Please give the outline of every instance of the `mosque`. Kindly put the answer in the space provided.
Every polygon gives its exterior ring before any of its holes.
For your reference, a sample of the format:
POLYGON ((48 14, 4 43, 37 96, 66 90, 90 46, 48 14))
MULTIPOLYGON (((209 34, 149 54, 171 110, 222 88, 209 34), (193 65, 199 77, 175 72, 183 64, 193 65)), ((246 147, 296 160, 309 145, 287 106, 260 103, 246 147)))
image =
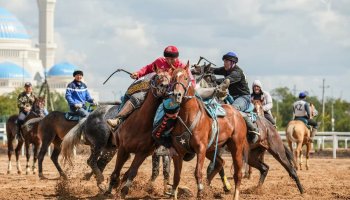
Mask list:
MULTIPOLYGON (((28 81, 32 83, 35 86, 40 86, 43 82, 46 76, 50 89, 58 92, 64 95, 67 84, 73 80, 72 73, 77 69, 81 69, 80 67, 65 61, 63 62, 55 63, 55 50, 57 46, 54 41, 54 12, 56 0, 37 0, 39 13, 39 44, 34 45, 32 40, 26 29, 20 21, 9 11, 0 7, 0 95, 8 93, 19 87, 23 87, 24 83, 28 81)), ((98 93, 90 89, 89 90, 92 96, 98 101, 98 93)))

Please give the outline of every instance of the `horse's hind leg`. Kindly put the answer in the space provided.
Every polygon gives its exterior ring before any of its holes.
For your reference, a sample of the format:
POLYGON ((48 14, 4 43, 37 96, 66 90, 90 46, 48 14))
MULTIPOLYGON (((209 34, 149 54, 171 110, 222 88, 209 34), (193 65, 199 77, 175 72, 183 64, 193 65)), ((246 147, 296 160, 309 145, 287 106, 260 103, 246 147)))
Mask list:
POLYGON ((97 162, 97 165, 101 172, 102 174, 106 166, 113 158, 117 151, 117 149, 115 148, 109 148, 111 149, 107 149, 103 151, 101 156, 99 158, 97 162))
POLYGON ((110 181, 108 190, 104 193, 108 195, 111 194, 113 187, 118 187, 120 183, 120 173, 123 166, 129 157, 130 154, 129 153, 125 151, 123 147, 119 147, 118 152, 117 150, 117 155, 115 167, 113 172, 110 177, 110 181))
POLYGON ((289 176, 293 178, 295 181, 300 192, 301 193, 303 193, 303 189, 295 169, 292 165, 294 159, 292 154, 286 146, 281 141, 279 142, 275 142, 270 144, 276 144, 271 146, 270 145, 270 149, 268 149, 269 153, 284 167, 289 174, 289 176))
MULTIPOLYGON (((224 169, 224 160, 220 157, 222 156, 217 155, 216 158, 215 162, 215 166, 211 166, 213 165, 213 161, 208 166, 207 174, 208 184, 210 185, 211 182, 215 175, 219 172, 223 185, 224 190, 225 192, 229 192, 231 189, 232 188, 225 174, 224 169)), ((213 152, 208 152, 207 155, 206 155, 209 160, 213 160, 213 159, 214 155, 215 152, 211 151, 213 152)))
POLYGON ((243 156, 243 141, 239 141, 229 140, 227 144, 227 145, 232 157, 232 161, 234 166, 234 180, 235 184, 234 199, 237 200, 239 199, 240 189, 241 182, 242 178, 243 156))
POLYGON ((36 164, 38 157, 38 152, 40 147, 40 143, 34 143, 33 156, 33 161, 32 170, 33 174, 36 174, 37 171, 36 164))
POLYGON ((18 174, 21 174, 22 172, 21 166, 19 158, 19 155, 23 145, 23 139, 19 139, 18 142, 16 149, 15 148, 16 162, 17 170, 18 174))
POLYGON ((12 154, 14 150, 13 147, 13 139, 9 138, 8 139, 8 167, 7 174, 10 174, 12 169, 12 165, 11 160, 12 154))
POLYGON ((61 151, 61 140, 60 138, 56 136, 54 142, 54 149, 51 156, 51 159, 59 173, 61 177, 64 177, 62 178, 67 179, 67 177, 65 173, 63 171, 59 164, 58 159, 59 155, 61 151))
POLYGON ((93 174, 95 174, 97 183, 97 187, 98 186, 100 190, 104 190, 103 186, 101 185, 104 180, 104 178, 100 170, 97 165, 97 162, 103 148, 97 147, 96 146, 91 148, 91 154, 87 162, 90 167, 91 167, 93 174))
POLYGON ((248 160, 248 164, 253 167, 259 170, 260 171, 260 175, 259 182, 257 187, 258 189, 262 186, 267 175, 269 170, 269 166, 265 164, 263 160, 265 151, 266 150, 261 147, 258 147, 254 149, 251 149, 249 155, 248 160))
POLYGON ((306 170, 310 169, 309 168, 309 161, 308 163, 309 159, 311 147, 311 143, 309 141, 306 146, 306 170))

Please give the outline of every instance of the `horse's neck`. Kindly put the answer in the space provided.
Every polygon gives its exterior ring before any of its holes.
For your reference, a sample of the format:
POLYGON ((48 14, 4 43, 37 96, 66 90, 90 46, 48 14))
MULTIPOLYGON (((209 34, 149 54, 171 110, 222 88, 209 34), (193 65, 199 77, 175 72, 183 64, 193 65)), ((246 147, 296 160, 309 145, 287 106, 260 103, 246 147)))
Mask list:
POLYGON ((146 96, 145 100, 144 101, 139 110, 140 110, 140 112, 145 118, 147 114, 148 115, 153 115, 153 119, 156 113, 156 111, 159 106, 161 102, 161 100, 160 99, 155 97, 152 92, 152 89, 150 89, 146 96))
POLYGON ((187 95, 187 96, 191 97, 192 95, 192 98, 186 99, 180 104, 180 110, 178 115, 184 120, 189 119, 187 118, 191 115, 196 115, 198 111, 199 113, 200 107, 200 103, 196 97, 194 96, 195 94, 195 90, 193 86, 189 87, 187 95), (195 111, 197 112, 194 112, 195 111))

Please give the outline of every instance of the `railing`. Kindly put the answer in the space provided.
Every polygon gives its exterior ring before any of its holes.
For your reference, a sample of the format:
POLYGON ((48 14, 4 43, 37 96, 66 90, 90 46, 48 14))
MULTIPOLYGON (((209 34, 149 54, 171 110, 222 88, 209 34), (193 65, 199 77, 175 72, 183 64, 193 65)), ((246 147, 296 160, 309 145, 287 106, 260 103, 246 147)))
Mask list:
MULTIPOLYGON (((348 145, 347 142, 350 141, 350 132, 318 132, 313 139, 317 141, 317 145, 318 149, 324 149, 325 145, 325 141, 332 141, 333 158, 336 158, 336 151, 338 148, 339 141, 341 141, 343 140, 345 144, 344 148, 347 149, 348 145)), ((280 137, 281 135, 282 140, 286 141, 285 131, 279 131, 280 137)))

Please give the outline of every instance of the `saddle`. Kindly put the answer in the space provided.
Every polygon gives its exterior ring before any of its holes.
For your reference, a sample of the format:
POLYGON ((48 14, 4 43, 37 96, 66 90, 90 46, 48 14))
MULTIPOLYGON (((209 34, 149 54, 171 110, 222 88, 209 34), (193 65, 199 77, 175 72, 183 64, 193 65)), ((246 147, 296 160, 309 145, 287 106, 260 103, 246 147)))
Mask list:
POLYGON ((204 107, 206 111, 211 118, 216 119, 218 117, 224 117, 226 116, 226 112, 224 108, 223 108, 221 104, 219 104, 215 98, 211 99, 202 101, 204 103, 205 107, 204 107))
POLYGON ((312 127, 309 125, 308 124, 308 120, 302 117, 295 117, 294 121, 295 120, 298 120, 303 122, 310 131, 312 127))
POLYGON ((77 114, 73 112, 66 112, 65 115, 64 114, 66 120, 71 121, 78 121, 83 118, 77 114))

